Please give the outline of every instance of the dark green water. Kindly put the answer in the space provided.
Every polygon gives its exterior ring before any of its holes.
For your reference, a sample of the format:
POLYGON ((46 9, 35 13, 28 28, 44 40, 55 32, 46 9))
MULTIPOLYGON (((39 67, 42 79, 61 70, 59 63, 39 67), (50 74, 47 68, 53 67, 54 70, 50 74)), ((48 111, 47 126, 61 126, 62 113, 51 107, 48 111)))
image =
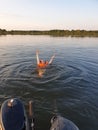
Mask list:
POLYGON ((23 102, 28 113, 28 100, 34 100, 34 106, 35 124, 36 130, 48 130, 50 127, 50 120, 53 115, 56 106, 58 110, 58 113, 74 122, 81 130, 98 130, 98 38, 72 38, 60 37, 38 36, 1 36, 0 39, 0 105, 5 100, 12 97, 16 97, 20 98, 23 102), (37 49, 40 53, 40 58, 49 60, 51 56, 55 53, 56 56, 54 60, 52 66, 48 67, 44 75, 40 78, 36 70, 36 57, 35 55, 37 49))

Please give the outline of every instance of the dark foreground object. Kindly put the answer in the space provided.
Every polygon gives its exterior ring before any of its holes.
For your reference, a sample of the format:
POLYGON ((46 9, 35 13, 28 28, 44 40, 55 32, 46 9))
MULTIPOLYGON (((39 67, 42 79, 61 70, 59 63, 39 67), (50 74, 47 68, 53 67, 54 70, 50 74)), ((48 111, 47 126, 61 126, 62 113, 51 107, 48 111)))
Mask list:
POLYGON ((65 118, 58 115, 59 116, 54 116, 51 120, 51 126, 50 130, 79 130, 77 126, 71 121, 65 118))
MULTIPOLYGON (((1 107, 0 118, 0 130, 34 130, 34 126, 33 113, 33 108, 32 103, 34 102, 30 101, 29 104, 29 119, 30 119, 28 123, 28 118, 27 118, 24 106, 21 101, 22 100, 20 100, 16 98, 12 98, 14 99, 9 99, 5 101, 4 102, 1 107)), ((77 126, 71 121, 61 116, 57 115, 56 115, 52 117, 51 122, 51 126, 50 130, 79 130, 77 126)))

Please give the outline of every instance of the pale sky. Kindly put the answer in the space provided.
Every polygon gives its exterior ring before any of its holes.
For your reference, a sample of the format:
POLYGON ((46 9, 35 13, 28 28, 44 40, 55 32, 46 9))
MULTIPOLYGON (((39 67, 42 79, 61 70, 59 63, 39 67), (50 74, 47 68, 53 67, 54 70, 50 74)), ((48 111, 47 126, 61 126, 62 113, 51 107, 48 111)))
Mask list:
POLYGON ((96 30, 98 30, 98 0, 0 0, 0 27, 1 29, 12 30, 16 30, 14 29, 21 30, 45 30, 58 29, 62 29, 66 30, 66 29, 70 30, 74 29, 96 30))

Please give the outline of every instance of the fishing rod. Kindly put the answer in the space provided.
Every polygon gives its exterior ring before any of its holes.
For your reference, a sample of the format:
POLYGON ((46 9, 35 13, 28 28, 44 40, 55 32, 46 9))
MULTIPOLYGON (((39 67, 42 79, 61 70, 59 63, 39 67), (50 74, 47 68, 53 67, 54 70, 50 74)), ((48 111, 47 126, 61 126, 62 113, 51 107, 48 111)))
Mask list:
POLYGON ((34 112, 33 107, 34 101, 30 100, 29 103, 29 118, 30 126, 29 124, 30 130, 34 130, 34 112))

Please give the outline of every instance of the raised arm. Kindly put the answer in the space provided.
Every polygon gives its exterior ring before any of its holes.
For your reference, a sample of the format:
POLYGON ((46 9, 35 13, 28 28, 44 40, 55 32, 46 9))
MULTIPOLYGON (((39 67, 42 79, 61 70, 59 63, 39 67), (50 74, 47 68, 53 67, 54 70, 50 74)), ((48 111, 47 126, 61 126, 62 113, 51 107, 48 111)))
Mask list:
POLYGON ((52 63, 54 58, 55 58, 55 55, 53 55, 50 60, 49 63, 50 65, 52 63))
POLYGON ((36 51, 36 54, 37 64, 39 64, 39 58, 38 51, 36 51))

